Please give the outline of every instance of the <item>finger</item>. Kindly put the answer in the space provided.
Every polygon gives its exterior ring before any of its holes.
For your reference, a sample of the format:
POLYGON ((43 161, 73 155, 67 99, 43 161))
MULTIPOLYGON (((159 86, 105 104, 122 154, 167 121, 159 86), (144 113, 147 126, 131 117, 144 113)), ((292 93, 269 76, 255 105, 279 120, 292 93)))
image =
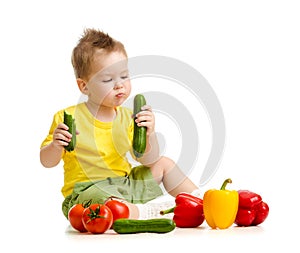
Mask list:
POLYGON ((66 124, 62 123, 60 123, 59 125, 58 123, 57 129, 66 130, 66 132, 69 128, 66 124))
POLYGON ((139 118, 143 116, 145 116, 154 117, 153 113, 150 111, 142 111, 137 114, 136 115, 137 118, 139 118))
POLYGON ((70 136, 70 137, 60 133, 56 133, 53 137, 53 139, 57 141, 61 141, 69 143, 71 140, 72 136, 71 134, 67 132, 70 136))
POLYGON ((56 143, 61 146, 68 146, 69 144, 69 142, 66 142, 61 140, 57 140, 56 143))
POLYGON ((143 121, 145 122, 141 122, 137 123, 137 126, 140 127, 147 127, 148 128, 151 124, 149 122, 143 121))
MULTIPOLYGON (((60 136, 68 138, 66 139, 71 139, 72 138, 72 134, 65 130, 58 130, 53 134, 56 136, 60 136)), ((65 138, 60 138, 63 139, 65 138)))
POLYGON ((144 111, 152 111, 152 107, 149 105, 145 105, 141 107, 141 110, 144 111))
POLYGON ((147 115, 141 115, 143 116, 139 116, 135 121, 137 123, 144 122, 148 122, 152 121, 153 118, 151 116, 147 115))

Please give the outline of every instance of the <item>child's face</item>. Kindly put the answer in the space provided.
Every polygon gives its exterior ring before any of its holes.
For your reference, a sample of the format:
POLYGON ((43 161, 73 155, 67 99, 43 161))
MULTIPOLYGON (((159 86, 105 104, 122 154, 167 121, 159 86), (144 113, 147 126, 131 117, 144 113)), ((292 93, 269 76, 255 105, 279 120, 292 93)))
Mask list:
POLYGON ((100 52, 95 56, 93 65, 92 66, 92 74, 90 78, 87 83, 87 93, 89 101, 96 105, 100 106, 113 107, 119 106, 129 97, 131 90, 131 83, 129 78, 128 65, 127 57, 123 53, 116 51, 104 55, 100 52))

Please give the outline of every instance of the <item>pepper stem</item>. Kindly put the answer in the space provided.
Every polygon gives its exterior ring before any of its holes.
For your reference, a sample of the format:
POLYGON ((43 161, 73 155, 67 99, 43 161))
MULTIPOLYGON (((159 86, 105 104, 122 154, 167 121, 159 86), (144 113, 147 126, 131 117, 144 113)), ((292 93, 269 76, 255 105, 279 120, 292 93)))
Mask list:
POLYGON ((221 190, 225 190, 225 186, 226 187, 228 183, 232 183, 232 180, 229 178, 225 180, 222 185, 220 189, 221 190))
POLYGON ((173 213, 175 208, 176 207, 172 207, 172 208, 160 211, 160 214, 163 215, 170 213, 173 213))

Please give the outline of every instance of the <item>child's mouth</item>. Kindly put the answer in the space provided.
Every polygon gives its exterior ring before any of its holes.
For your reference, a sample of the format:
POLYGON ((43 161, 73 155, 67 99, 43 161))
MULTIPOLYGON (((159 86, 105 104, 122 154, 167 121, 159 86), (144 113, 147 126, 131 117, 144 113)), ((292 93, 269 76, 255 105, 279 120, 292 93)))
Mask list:
POLYGON ((122 98, 124 95, 124 93, 120 93, 115 96, 118 98, 122 98))

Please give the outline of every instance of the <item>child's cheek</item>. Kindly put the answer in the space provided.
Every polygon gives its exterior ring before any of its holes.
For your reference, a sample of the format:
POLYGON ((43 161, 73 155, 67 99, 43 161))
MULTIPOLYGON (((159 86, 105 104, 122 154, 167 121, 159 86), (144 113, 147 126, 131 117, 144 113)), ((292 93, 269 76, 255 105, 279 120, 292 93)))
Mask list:
POLYGON ((98 96, 101 101, 99 102, 101 102, 110 94, 113 89, 113 86, 106 85, 104 86, 99 89, 98 96))
POLYGON ((102 103, 106 96, 112 91, 114 86, 110 84, 108 84, 90 83, 90 96, 91 96, 97 99, 98 103, 102 103))

